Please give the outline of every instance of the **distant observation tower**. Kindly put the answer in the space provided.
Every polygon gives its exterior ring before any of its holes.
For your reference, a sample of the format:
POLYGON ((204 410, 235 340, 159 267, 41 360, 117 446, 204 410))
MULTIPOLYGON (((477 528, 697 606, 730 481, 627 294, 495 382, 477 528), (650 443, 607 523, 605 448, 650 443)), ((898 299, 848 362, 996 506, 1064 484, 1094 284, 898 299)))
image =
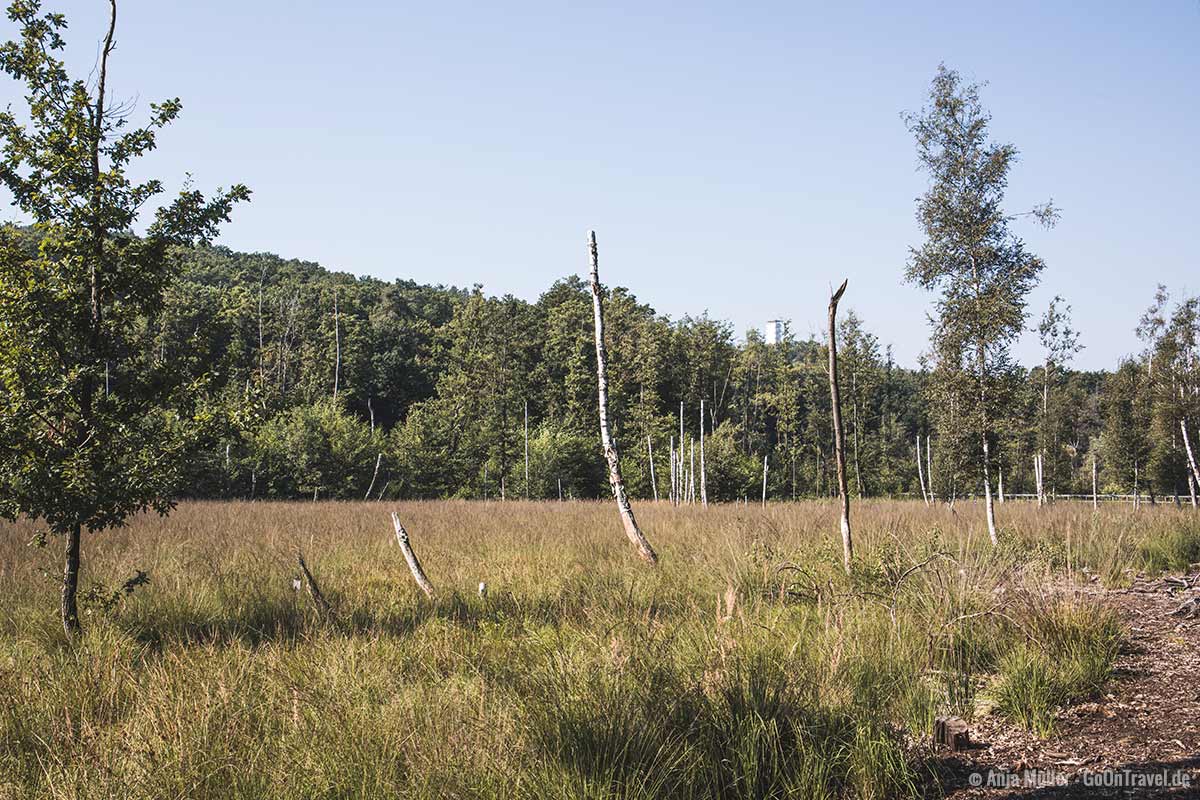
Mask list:
POLYGON ((782 339, 783 325, 783 320, 768 320, 764 326, 764 340, 767 345, 774 345, 780 343, 782 339))

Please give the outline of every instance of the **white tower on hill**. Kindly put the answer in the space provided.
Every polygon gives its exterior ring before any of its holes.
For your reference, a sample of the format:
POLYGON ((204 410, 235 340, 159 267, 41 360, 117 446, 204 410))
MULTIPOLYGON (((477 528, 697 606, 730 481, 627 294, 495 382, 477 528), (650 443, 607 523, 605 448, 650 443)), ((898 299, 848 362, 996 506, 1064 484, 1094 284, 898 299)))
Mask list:
POLYGON ((782 340, 783 324, 782 320, 768 320, 764 326, 764 337, 766 345, 772 345, 777 344, 782 340))

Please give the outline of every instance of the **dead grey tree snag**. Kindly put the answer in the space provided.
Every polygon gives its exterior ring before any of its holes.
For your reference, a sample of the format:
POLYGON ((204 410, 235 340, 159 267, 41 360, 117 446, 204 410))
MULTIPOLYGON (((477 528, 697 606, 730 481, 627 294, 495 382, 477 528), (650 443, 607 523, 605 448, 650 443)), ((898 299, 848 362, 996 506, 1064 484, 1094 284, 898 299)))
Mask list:
POLYGON ((688 439, 688 502, 692 505, 696 504, 696 439, 688 439))
POLYGON ((920 487, 923 499, 927 507, 931 505, 930 496, 926 489, 924 473, 922 465, 922 460, 920 442, 921 438, 919 433, 916 437, 916 461, 918 469, 918 475, 920 487))
MULTIPOLYGON (((1198 468, 1196 458, 1193 451, 1185 419, 1181 417, 1180 422, 1180 427, 1189 465, 1190 467, 1192 479, 1196 484, 1200 484, 1200 468, 1198 468)), ((1193 490, 1192 498, 1193 506, 1196 504, 1195 490, 1193 490)))
POLYGON ((850 574, 853 552, 850 519, 850 506, 847 481, 844 447, 844 438, 837 369, 836 328, 837 306, 847 286, 848 279, 832 294, 828 308, 828 364, 837 476, 841 505, 840 526, 844 552, 844 565, 846 572, 850 574))
POLYGON ((676 475, 676 461, 673 435, 670 439, 670 476, 669 499, 672 505, 676 505, 676 488, 677 484, 676 475))
POLYGON ((762 494, 761 500, 763 508, 766 508, 767 490, 768 464, 768 455, 764 453, 763 460, 762 494))
POLYGON ((997 471, 998 473, 998 501, 1001 505, 1005 502, 1004 483, 1004 475, 1002 467, 998 467, 997 471))
POLYGON ((932 447, 931 438, 927 432, 925 439, 926 480, 929 496, 931 503, 937 502, 937 497, 934 486, 934 478, 932 466, 932 447))
POLYGON ((382 452, 378 453, 371 481, 364 496, 364 500, 369 500, 377 479, 381 463, 382 456, 382 452))
POLYGON ((705 417, 704 413, 705 405, 705 400, 702 398, 700 402, 700 489, 702 506, 707 509, 708 503, 706 481, 705 440, 705 417))
POLYGON ((652 445, 652 437, 647 434, 648 455, 650 480, 652 488, 654 501, 655 499, 656 503, 659 499, 654 466, 653 450, 652 445))
POLYGON ((425 574, 411 546, 408 534, 401 523, 396 512, 392 512, 391 516, 395 532, 396 539, 415 581, 419 587, 430 600, 434 598, 434 589, 425 574))
POLYGON ((598 248, 594 231, 589 231, 588 238, 590 265, 590 280, 593 303, 597 370, 599 421, 602 444, 608 467, 611 487, 626 534, 642 559, 653 565, 657 565, 657 556, 638 526, 626 492, 620 469, 619 454, 610 432, 608 413, 607 357, 604 339, 603 306, 598 269, 598 248))
POLYGON ((297 551, 297 560, 308 592, 320 616, 324 621, 336 623, 336 619, 331 605, 323 595, 314 577, 307 566, 302 554, 297 551))

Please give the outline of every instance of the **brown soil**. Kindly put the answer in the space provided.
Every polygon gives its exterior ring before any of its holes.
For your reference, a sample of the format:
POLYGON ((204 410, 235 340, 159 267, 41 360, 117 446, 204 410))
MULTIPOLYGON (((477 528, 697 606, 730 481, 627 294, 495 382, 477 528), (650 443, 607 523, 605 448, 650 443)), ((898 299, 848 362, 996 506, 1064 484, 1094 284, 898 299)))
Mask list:
POLYGON ((1128 638, 1117 661, 1115 675, 1105 695, 1061 711, 1051 737, 1044 740, 993 715, 974 721, 969 728, 973 746, 964 752, 941 755, 943 790, 948 798, 1015 798, 1200 797, 1200 574, 1187 577, 1137 581, 1130 590, 1106 591, 1097 587, 1087 590, 1118 611, 1128 627, 1128 638), (1136 786, 1134 774, 1170 780, 1175 772, 1190 778, 1190 786, 1136 786), (1095 785, 1105 771, 1126 782, 1123 787, 1095 785))

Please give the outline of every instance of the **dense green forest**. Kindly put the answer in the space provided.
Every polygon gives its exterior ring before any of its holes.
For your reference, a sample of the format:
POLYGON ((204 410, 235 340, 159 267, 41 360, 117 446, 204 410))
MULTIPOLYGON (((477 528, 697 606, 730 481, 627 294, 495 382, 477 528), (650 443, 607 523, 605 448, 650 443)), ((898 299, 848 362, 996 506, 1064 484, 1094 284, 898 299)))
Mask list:
MULTIPOLYGON (((193 427, 178 469, 178 495, 197 497, 471 497, 599 497, 609 493, 598 436, 591 301, 585 281, 575 275, 557 281, 534 302, 470 290, 353 277, 307 262, 200 245, 174 251, 177 274, 163 300, 107 365, 107 393, 117 397, 134 370, 156 369, 193 378, 174 397, 193 427)), ((708 496, 718 501, 760 497, 764 455, 769 499, 835 495, 825 342, 797 337, 785 327, 781 343, 768 345, 757 330, 738 338, 730 324, 704 316, 669 320, 622 287, 606 296, 610 360, 610 404, 630 491, 651 498, 650 450, 660 497, 668 494, 671 446, 678 447, 682 403, 685 470, 703 419, 708 496)), ((1160 291, 1139 330, 1146 352, 1104 373, 1071 370, 1069 312, 1058 299, 1040 325, 1048 360, 1030 369, 1010 365, 1003 377, 1005 414, 994 455, 1006 493, 1037 493, 1035 460, 1040 456, 1045 495, 1091 493, 1094 455, 1102 492, 1188 497, 1190 480, 1179 420, 1193 420, 1186 398, 1195 397, 1197 299, 1174 304, 1160 291)), ((917 446, 934 495, 943 501, 979 492, 975 450, 933 363, 916 370, 900 366, 852 309, 839 322, 839 351, 851 492, 859 496, 922 495, 917 446)))

